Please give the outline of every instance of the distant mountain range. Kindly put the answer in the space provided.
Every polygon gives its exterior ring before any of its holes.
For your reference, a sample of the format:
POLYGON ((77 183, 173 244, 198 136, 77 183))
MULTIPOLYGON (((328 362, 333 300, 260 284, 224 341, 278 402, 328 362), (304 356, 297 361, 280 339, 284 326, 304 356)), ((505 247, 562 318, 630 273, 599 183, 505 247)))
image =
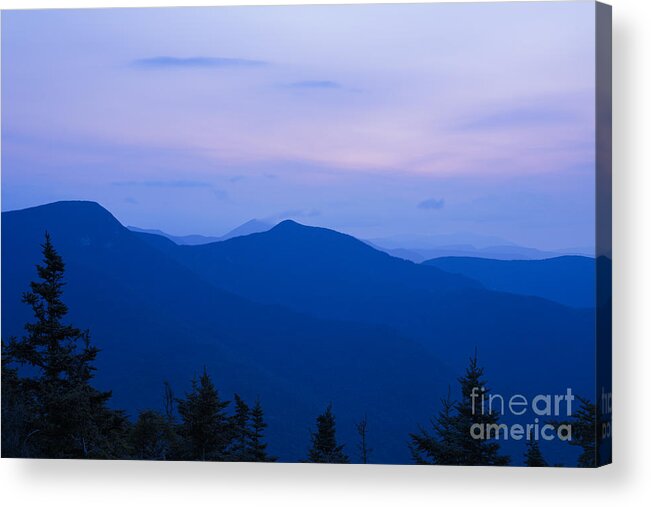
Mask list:
MULTIPOLYGON (((328 402, 333 402, 342 439, 352 455, 355 451, 355 421, 367 413, 374 441, 374 461, 382 463, 408 463, 407 434, 430 419, 448 388, 462 372, 476 348, 491 385, 497 392, 563 392, 568 387, 588 394, 594 360, 594 308, 573 308, 538 296, 544 288, 535 276, 528 289, 517 273, 501 286, 482 269, 470 264, 420 265, 388 255, 353 237, 330 230, 285 221, 268 230, 199 245, 181 245, 159 234, 136 232, 121 225, 107 210, 92 202, 62 202, 2 214, 2 336, 20 335, 31 314, 20 298, 34 278, 44 232, 48 231, 67 265, 65 300, 71 310, 70 321, 89 329, 100 348, 97 383, 114 391, 114 403, 131 411, 160 407, 162 380, 169 380, 179 394, 188 388, 191 377, 206 366, 227 396, 236 391, 249 400, 259 396, 268 413, 271 451, 285 461, 301 460, 309 443, 308 427, 328 402)), ((561 261, 546 266, 542 277, 552 272, 566 290, 577 281, 560 275, 570 269, 561 261)))
POLYGON ((559 251, 546 251, 515 245, 498 245, 479 248, 471 244, 449 245, 444 245, 434 248, 384 248, 373 242, 367 243, 394 256, 420 263, 430 259, 442 257, 470 257, 484 259, 507 260, 539 260, 553 258, 562 255, 594 256, 594 252, 587 248, 566 249, 559 251))
MULTIPOLYGON (((497 237, 472 234, 442 234, 438 235, 402 235, 385 238, 378 238, 364 241, 375 249, 383 251, 393 256, 418 263, 438 257, 468 257, 505 260, 535 260, 551 258, 566 255, 594 256, 594 249, 587 247, 547 251, 524 247, 497 237)), ((179 245, 201 245, 270 230, 273 224, 253 218, 221 237, 196 235, 175 236, 157 229, 143 229, 132 226, 127 227, 133 231, 154 234, 165 237, 179 245)))
POLYGON ((451 273, 461 274, 479 281, 486 287, 494 290, 542 297, 563 304, 576 307, 594 307, 596 294, 595 281, 595 259, 581 256, 563 256, 548 259, 524 261, 520 260, 500 260, 464 257, 441 257, 424 262, 425 265, 433 266, 451 273))
POLYGON ((223 241, 231 238, 269 230, 273 225, 256 219, 252 219, 230 231, 226 234, 218 237, 212 236, 206 236, 194 234, 193 235, 177 236, 171 235, 163 231, 156 229, 144 229, 133 226, 126 227, 133 232, 137 232, 153 234, 165 237, 170 240, 179 245, 198 245, 210 243, 218 241, 223 241))

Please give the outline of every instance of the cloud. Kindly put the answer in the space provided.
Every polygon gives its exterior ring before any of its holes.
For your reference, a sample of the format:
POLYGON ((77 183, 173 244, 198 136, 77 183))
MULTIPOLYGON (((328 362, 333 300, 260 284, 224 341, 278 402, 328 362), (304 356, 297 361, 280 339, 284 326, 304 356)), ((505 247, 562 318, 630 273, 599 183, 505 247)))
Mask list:
POLYGON ((439 210, 443 208, 445 203, 444 199, 428 198, 418 203, 417 208, 425 210, 439 210))
POLYGON ((305 81, 299 81, 290 83, 286 86, 289 88, 302 89, 342 89, 343 87, 341 84, 334 81, 326 80, 307 80, 305 81))
POLYGON ((133 60, 132 65, 139 68, 157 69, 174 68, 237 68, 258 67, 266 65, 268 62, 257 60, 237 58, 213 57, 185 57, 160 56, 133 60))
POLYGON ((530 108, 508 109, 479 116, 465 122, 460 125, 460 130, 485 130, 515 127, 521 127, 543 125, 552 125, 575 121, 577 119, 568 111, 551 107, 546 107, 542 108, 530 108))
POLYGON ((188 180, 145 180, 141 181, 119 181, 113 182, 113 185, 118 186, 132 186, 139 187, 162 188, 213 188, 212 184, 204 181, 188 180))
POLYGON ((216 187, 212 184, 204 181, 190 180, 143 180, 141 181, 117 181, 112 183, 112 185, 120 187, 137 187, 148 188, 171 189, 207 189, 213 192, 213 193, 217 199, 223 199, 227 197, 227 192, 216 187))

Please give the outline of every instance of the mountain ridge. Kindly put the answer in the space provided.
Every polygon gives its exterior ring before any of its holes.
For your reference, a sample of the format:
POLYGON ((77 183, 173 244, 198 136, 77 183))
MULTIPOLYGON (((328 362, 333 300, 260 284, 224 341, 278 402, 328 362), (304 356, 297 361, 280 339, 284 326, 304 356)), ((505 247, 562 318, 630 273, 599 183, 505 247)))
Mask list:
POLYGON ((198 246, 180 246, 163 237, 129 231, 112 214, 95 203, 66 202, 2 213, 2 292, 2 336, 19 334, 30 315, 19 297, 34 277, 46 229, 67 265, 65 298, 73 323, 90 329, 92 338, 102 350, 98 362, 98 383, 113 390, 115 403, 133 411, 158 406, 162 381, 168 378, 177 389, 187 387, 191 374, 207 364, 225 393, 238 392, 251 399, 259 395, 269 415, 271 451, 289 461, 300 460, 309 442, 296 440, 328 401, 335 403, 342 439, 351 445, 355 440, 354 422, 366 411, 382 446, 375 454, 379 463, 409 462, 409 454, 403 442, 407 434, 427 419, 476 348, 496 392, 553 392, 571 385, 580 393, 590 384, 579 374, 594 362, 588 346, 593 338, 594 312, 577 310, 541 298, 492 291, 471 278, 389 256, 346 234, 285 220, 269 231, 198 246), (537 356, 535 364, 522 359, 537 356))
POLYGON ((179 236, 170 234, 158 229, 147 229, 134 226, 127 226, 128 229, 134 232, 157 235, 164 237, 172 241, 178 245, 193 246, 201 245, 220 241, 224 241, 232 238, 259 232, 263 232, 270 229, 272 225, 256 219, 251 219, 221 236, 207 236, 198 234, 194 234, 179 236))
MULTIPOLYGON (((62 203, 2 214, 2 290, 2 336, 21 335, 23 324, 31 319, 29 310, 21 301, 21 295, 35 276, 34 265, 40 261, 40 247, 46 229, 67 266, 64 299, 71 311, 70 321, 91 331, 92 342, 100 347, 97 381, 101 388, 113 389, 115 406, 129 409, 133 415, 139 410, 158 407, 163 380, 169 380, 176 389, 186 390, 193 375, 205 365, 212 371, 218 386, 228 393, 237 392, 251 400, 260 395, 268 416, 270 449, 287 461, 301 460, 309 439, 301 440, 302 431, 330 400, 341 410, 341 436, 352 443, 357 405, 379 420, 376 430, 380 436, 402 435, 425 414, 443 385, 439 374, 426 374, 426 365, 439 363, 420 346, 389 329, 366 324, 319 319, 277 305, 259 304, 218 288, 143 241, 142 236, 121 226, 110 213, 99 212, 95 206, 62 203), (399 418, 389 406, 405 396, 414 411, 399 418), (373 401, 375 394, 364 391, 362 377, 381 388, 387 401, 373 401), (402 362, 421 365, 412 372, 400 368, 402 362), (337 379, 329 377, 332 370, 338 372, 337 379)), ((378 452, 379 461, 406 462, 409 454, 398 440, 378 452)), ((177 248, 171 241, 157 237, 177 248)))
POLYGON ((467 257, 442 257, 426 261, 421 264, 438 268, 452 273, 463 274, 479 281, 490 289, 519 294, 539 296, 566 305, 579 308, 595 306, 595 258, 572 255, 564 255, 552 258, 537 260, 502 260, 467 257))

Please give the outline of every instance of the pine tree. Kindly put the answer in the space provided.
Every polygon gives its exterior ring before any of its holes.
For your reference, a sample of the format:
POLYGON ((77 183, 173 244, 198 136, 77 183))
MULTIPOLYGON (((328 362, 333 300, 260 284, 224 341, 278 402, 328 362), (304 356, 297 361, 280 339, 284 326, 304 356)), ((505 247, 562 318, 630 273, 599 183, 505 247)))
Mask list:
POLYGON ((580 447, 582 451, 577 460, 577 466, 583 468, 591 468, 597 466, 598 460, 597 432, 600 424, 599 416, 596 405, 592 403, 587 399, 577 395, 577 398, 580 404, 579 407, 570 420, 561 421, 553 420, 548 422, 557 427, 563 425, 571 427, 571 439, 567 442, 572 446, 580 447))
POLYGON ((483 378, 483 369, 478 366, 476 353, 466 370, 465 375, 458 379, 461 389, 461 402, 452 402, 449 392, 447 400, 442 400, 443 406, 436 419, 431 422, 433 433, 423 429, 410 435, 410 446, 414 460, 417 464, 462 465, 478 466, 487 465, 500 466, 509 465, 510 457, 499 454, 499 444, 487 432, 496 430, 499 426, 499 414, 489 412, 481 402, 481 395, 487 396, 489 391, 483 378), (474 428, 481 428, 484 433, 479 439, 472 435, 474 428))
POLYGON ((488 434, 488 428, 496 428, 499 424, 499 414, 486 410, 479 398, 474 398, 476 394, 487 396, 490 392, 483 378, 484 370, 478 366, 477 354, 475 354, 466 370, 465 376, 458 380, 461 387, 462 400, 456 406, 457 415, 454 422, 457 433, 456 442, 460 449, 461 464, 480 466, 484 465, 501 466, 509 465, 510 457, 499 454, 499 444, 491 440, 486 433, 485 438, 474 438, 471 434, 471 429, 475 426, 485 429, 488 434))
POLYGON ((554 421, 553 424, 558 425, 565 424, 571 426, 571 440, 568 441, 569 445, 580 447, 582 451, 578 458, 577 463, 578 467, 587 468, 596 467, 598 460, 596 443, 597 439, 598 417, 596 405, 592 403, 587 399, 580 396, 576 396, 580 404, 578 409, 573 416, 572 420, 561 422, 554 421))
POLYGON ((253 461, 253 457, 250 453, 250 444, 252 437, 252 431, 250 427, 250 408, 238 394, 234 395, 235 408, 235 414, 231 417, 232 439, 229 455, 229 460, 236 461, 253 461))
POLYGON ((260 462, 273 462, 277 461, 277 458, 268 454, 266 449, 267 445, 264 441, 264 431, 267 426, 264 420, 264 413, 260 401, 257 399, 250 414, 251 426, 249 448, 249 453, 251 457, 251 461, 260 462))
POLYGON ((90 383, 94 376, 95 368, 93 364, 99 350, 90 344, 89 332, 78 329, 63 322, 69 310, 62 300, 65 264, 53 245, 47 232, 42 246, 43 264, 36 266, 39 280, 30 283, 31 290, 23 295, 23 302, 31 306, 35 320, 25 325, 26 335, 20 339, 12 338, 3 351, 7 361, 28 367, 29 375, 18 379, 17 387, 23 400, 31 399, 33 412, 29 430, 31 454, 35 457, 60 458, 103 458, 120 457, 126 449, 123 442, 128 423, 123 413, 109 410, 105 405, 112 393, 95 390, 90 383))
POLYGON ((316 422, 316 431, 311 434, 312 445, 308 455, 307 463, 349 463, 349 459, 343 450, 344 446, 337 443, 335 418, 332 412, 332 405, 329 405, 324 413, 318 416, 316 422))
POLYGON ((205 461, 207 460, 222 461, 227 457, 226 452, 231 440, 231 425, 225 410, 229 403, 228 401, 221 401, 218 392, 205 369, 198 381, 193 379, 191 392, 187 394, 185 399, 177 399, 178 411, 182 420, 180 429, 183 440, 183 454, 185 459, 205 461))
POLYGON ((418 464, 441 465, 461 465, 462 455, 458 440, 459 434, 455 412, 456 402, 452 401, 449 388, 447 398, 441 399, 442 407, 437 418, 429 422, 432 428, 431 432, 421 428, 419 432, 410 434, 410 448, 414 462, 418 464))
POLYGON ((359 450, 360 460, 362 464, 367 464, 370 454, 373 450, 368 447, 367 437, 368 425, 367 416, 365 415, 356 425, 356 429, 359 437, 358 450, 359 450))
POLYGON ((525 465, 528 467, 545 467, 549 466, 543 456, 538 442, 534 440, 529 440, 527 444, 527 449, 525 455, 525 465))
POLYGON ((164 381, 163 386, 163 406, 164 428, 164 436, 167 443, 166 455, 160 459, 171 460, 178 460, 187 459, 183 440, 180 434, 180 429, 176 422, 176 407, 175 409, 176 401, 171 385, 168 381, 164 381))
POLYGON ((175 407, 175 399, 173 391, 171 385, 168 381, 164 381, 164 392, 163 396, 164 404, 165 415, 169 423, 173 423, 174 419, 175 407))
POLYGON ((170 428, 167 418, 154 410, 148 410, 140 413, 138 418, 132 429, 130 436, 130 443, 132 451, 132 455, 135 459, 146 460, 166 460, 170 452, 170 428))
POLYGON ((31 438, 37 426, 34 419, 36 402, 26 390, 22 388, 17 369, 9 366, 10 360, 5 352, 6 348, 3 342, 2 347, 2 381, 1 385, 2 391, 1 401, 2 405, 2 429, 1 433, 2 443, 2 457, 33 457, 31 438))

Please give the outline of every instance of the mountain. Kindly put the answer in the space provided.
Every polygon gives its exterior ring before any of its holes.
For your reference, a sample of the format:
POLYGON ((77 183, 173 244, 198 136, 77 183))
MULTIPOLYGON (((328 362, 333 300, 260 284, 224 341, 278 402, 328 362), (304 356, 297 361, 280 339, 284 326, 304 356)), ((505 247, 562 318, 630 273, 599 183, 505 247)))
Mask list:
POLYGON ((443 234, 439 235, 400 235, 387 238, 379 238, 367 241, 371 245, 394 256, 417 262, 443 257, 467 257, 504 260, 537 260, 557 257, 561 255, 576 255, 589 256, 594 254, 594 249, 584 248, 578 248, 548 251, 524 247, 497 237, 472 234, 443 234))
POLYGON ((144 229, 133 226, 127 226, 128 229, 134 232, 153 234, 165 237, 179 245, 199 245, 219 241, 220 237, 198 235, 196 234, 192 235, 178 236, 171 235, 163 231, 156 229, 144 229))
POLYGON ((405 233, 390 236, 371 239, 370 242, 385 248, 434 249, 445 247, 452 245, 466 245, 476 248, 482 248, 494 246, 518 246, 512 242, 499 237, 470 233, 458 233, 452 234, 448 233, 430 234, 411 234, 405 233))
POLYGON ((252 219, 237 227, 221 237, 211 236, 205 236, 196 234, 181 236, 174 236, 158 229, 144 229, 133 226, 126 227, 131 231, 141 233, 151 234, 164 237, 179 245, 185 245, 190 246, 207 244, 249 234, 266 231, 270 229, 272 225, 256 219, 252 219))
POLYGON ((21 295, 35 277, 35 264, 40 261, 40 246, 46 229, 66 263, 66 287, 63 299, 71 309, 70 321, 83 328, 90 328, 93 341, 102 349, 98 359, 97 387, 113 390, 113 403, 136 414, 138 410, 161 407, 162 382, 169 379, 178 395, 189 389, 189 382, 205 365, 227 397, 236 391, 250 401, 259 396, 268 415, 270 450, 287 462, 304 458, 309 442, 308 429, 316 416, 331 401, 337 411, 341 437, 352 454, 356 440, 354 422, 366 413, 374 423, 378 444, 375 459, 381 462, 407 462, 410 456, 404 444, 405 435, 428 415, 444 387, 444 378, 450 375, 424 347, 390 329, 369 324, 320 319, 278 306, 255 303, 223 290, 200 277, 142 239, 147 236, 183 249, 164 237, 137 234, 123 227, 108 211, 91 202, 64 202, 2 214, 2 336, 22 335, 23 325, 31 319, 30 309, 21 302, 21 295))
POLYGON ((494 246, 481 248, 477 248, 471 245, 445 245, 438 248, 423 249, 415 248, 405 248, 383 249, 382 250, 394 256, 417 262, 424 262, 425 260, 444 257, 469 257, 482 259, 501 260, 539 260, 557 257, 564 253, 578 254, 583 255, 582 252, 572 250, 567 252, 545 251, 519 246, 494 246))
POLYGON ((220 238, 221 241, 229 239, 240 236, 243 236, 255 233, 263 232, 267 231, 273 227, 273 225, 256 219, 252 219, 237 227, 220 238))
POLYGON ((486 287, 494 290, 542 297, 566 305, 576 307, 595 307, 595 258, 579 256, 561 256, 542 260, 499 260, 464 257, 443 257, 424 262, 425 265, 436 267, 445 271, 470 277, 479 281, 486 287))
POLYGON ((590 368, 594 333, 594 309, 573 309, 542 298, 488 290, 478 280, 390 256, 353 237, 326 229, 304 226, 288 219, 269 231, 196 247, 177 247, 168 242, 152 244, 198 275, 223 289, 259 303, 279 305, 319 318, 363 322, 391 328, 417 342, 455 371, 462 370, 469 354, 478 346, 487 368, 493 372, 493 380, 509 390, 515 378, 528 385, 550 389, 548 370, 552 364, 559 384, 585 386, 585 379, 578 372, 590 368), (522 360, 529 357, 537 357, 534 363, 522 360))
POLYGON ((156 241, 156 246, 163 249, 180 263, 224 289, 265 304, 279 304, 323 318, 380 323, 392 326, 401 323, 411 326, 411 322, 423 317, 414 312, 437 295, 441 296, 465 288, 481 288, 480 284, 472 279, 438 270, 426 269, 411 262, 391 257, 350 236, 327 229, 305 226, 287 219, 268 231, 201 246, 174 248, 156 241))
MULTIPOLYGON (((34 277, 45 229, 68 265, 65 301, 71 307, 71 322, 91 329, 93 339, 101 348, 98 364, 98 387, 113 389, 115 404, 131 411, 160 406, 162 380, 170 380, 179 395, 188 388, 188 380, 205 365, 227 396, 236 391, 249 400, 259 395, 269 416, 271 451, 288 462, 304 457, 314 416, 332 401, 342 439, 353 456, 356 442, 354 422, 366 413, 373 428, 374 460, 381 463, 404 463, 410 460, 405 443, 409 432, 426 423, 439 406, 439 401, 463 370, 476 349, 494 392, 506 394, 559 393, 570 387, 589 396, 594 358, 594 310, 569 308, 544 298, 494 291, 470 277, 395 258, 345 234, 286 221, 266 231, 199 246, 178 245, 162 236, 130 231, 99 205, 86 202, 64 202, 2 214, 2 336, 17 335, 31 315, 19 297, 34 277)), ((512 448, 513 455, 521 455, 519 448, 512 448)))

